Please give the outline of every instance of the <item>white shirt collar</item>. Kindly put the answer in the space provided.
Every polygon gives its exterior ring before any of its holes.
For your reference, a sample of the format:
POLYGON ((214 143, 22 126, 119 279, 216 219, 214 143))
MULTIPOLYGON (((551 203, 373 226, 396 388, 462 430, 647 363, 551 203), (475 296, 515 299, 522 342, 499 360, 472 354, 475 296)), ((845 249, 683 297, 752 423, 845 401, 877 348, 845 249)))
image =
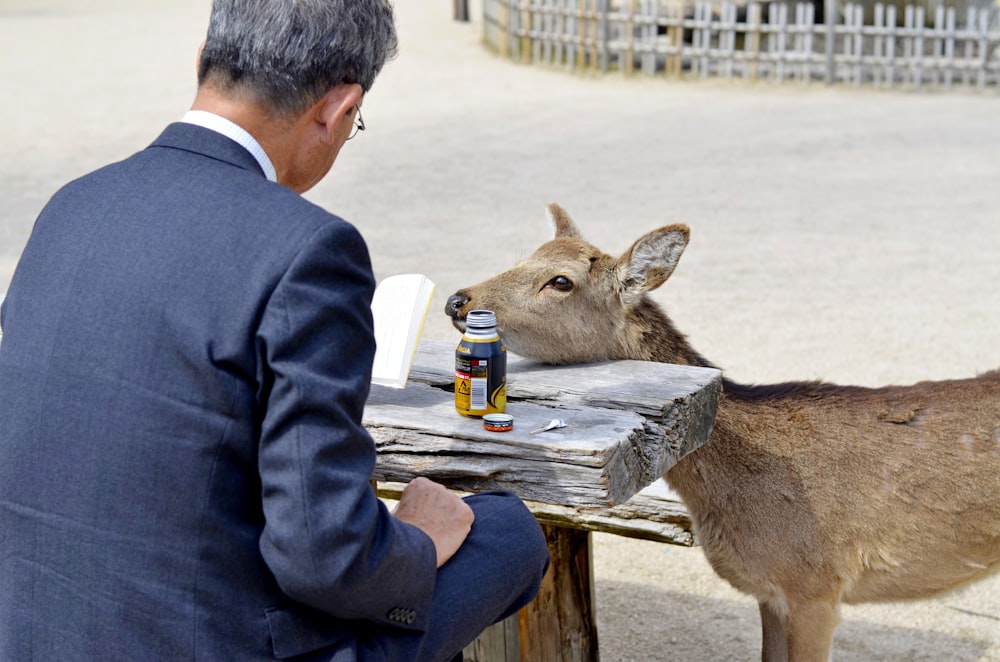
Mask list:
POLYGON ((235 141, 249 151, 257 161, 262 169, 267 179, 273 182, 277 181, 275 168, 262 147, 250 133, 232 121, 213 113, 197 110, 189 110, 180 121, 207 128, 223 135, 235 141))

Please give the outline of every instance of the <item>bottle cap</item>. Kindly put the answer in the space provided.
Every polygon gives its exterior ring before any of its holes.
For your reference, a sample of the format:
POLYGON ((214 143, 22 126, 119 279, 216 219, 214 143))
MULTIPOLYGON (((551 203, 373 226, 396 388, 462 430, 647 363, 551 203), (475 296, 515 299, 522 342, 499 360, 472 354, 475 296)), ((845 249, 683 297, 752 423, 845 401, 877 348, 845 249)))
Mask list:
POLYGON ((494 311, 484 310, 472 310, 467 314, 466 321, 467 327, 480 329, 492 327, 496 326, 496 317, 494 311))
POLYGON ((487 431, 500 432, 505 432, 513 429, 513 416, 505 413, 491 413, 483 416, 483 426, 487 431))

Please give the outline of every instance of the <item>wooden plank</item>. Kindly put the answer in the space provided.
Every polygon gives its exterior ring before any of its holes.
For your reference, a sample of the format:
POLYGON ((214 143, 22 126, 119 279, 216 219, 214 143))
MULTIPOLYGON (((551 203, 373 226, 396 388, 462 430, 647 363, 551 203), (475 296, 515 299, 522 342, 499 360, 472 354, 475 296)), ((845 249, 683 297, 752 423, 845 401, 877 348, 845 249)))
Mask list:
POLYGON ((650 481, 642 482, 636 448, 664 445, 643 430, 643 418, 629 412, 585 408, 556 410, 527 403, 509 403, 507 410, 515 416, 515 430, 501 433, 484 431, 480 419, 462 417, 454 410, 453 394, 421 384, 410 384, 404 391, 374 387, 365 410, 365 424, 376 443, 379 459, 374 475, 377 480, 407 482, 420 474, 454 489, 471 491, 507 489, 526 499, 571 505, 608 505, 622 502, 650 481), (527 431, 550 420, 554 413, 567 417, 569 424, 564 429, 531 436, 527 431))
POLYGON ((737 15, 735 3, 727 2, 722 5, 721 47, 723 60, 722 71, 727 79, 731 79, 733 75, 733 71, 735 55, 737 15))
POLYGON ((611 534, 690 547, 696 544, 689 512, 676 495, 669 491, 664 482, 660 480, 645 488, 623 504, 607 508, 574 508, 534 502, 526 502, 538 521, 557 526, 611 534))
POLYGON ((780 82, 784 82, 786 71, 786 64, 788 33, 788 7, 784 4, 778 4, 769 6, 768 16, 772 30, 769 40, 773 47, 774 65, 773 76, 780 82))
POLYGON ((945 69, 944 80, 945 87, 950 90, 953 86, 955 69, 956 13, 954 7, 949 7, 946 12, 945 24, 946 36, 944 44, 944 65, 945 69))
POLYGON ((744 51, 750 64, 744 68, 744 76, 756 81, 759 75, 760 61, 760 41, 762 30, 762 17, 761 6, 756 2, 752 2, 748 5, 747 24, 747 33, 744 44, 744 51))
MULTIPOLYGON (((689 512, 676 494, 671 491, 662 480, 658 480, 620 505, 604 508, 592 508, 563 506, 527 500, 526 504, 539 522, 550 525, 623 536, 690 547, 696 544, 689 512)), ((404 483, 378 483, 378 496, 387 499, 399 499, 404 483)))
POLYGON ((887 75, 888 87, 892 87, 895 83, 896 77, 896 52, 897 40, 896 36, 897 32, 897 12, 895 6, 890 5, 887 9, 886 16, 886 22, 888 33, 886 51, 887 49, 888 64, 887 75))
POLYGON ((511 355, 508 360, 508 412, 515 416, 515 429, 509 433, 485 432, 479 419, 462 417, 454 411, 453 380, 454 344, 429 341, 421 343, 406 390, 373 387, 365 412, 365 422, 380 452, 375 478, 380 481, 406 482, 420 474, 459 490, 507 489, 528 500, 571 507, 603 507, 620 504, 665 473, 676 461, 708 440, 721 390, 721 376, 718 370, 644 362, 620 361, 577 366, 549 366, 511 355), (566 427, 539 434, 528 434, 553 418, 564 419, 566 427))
POLYGON ((825 48, 826 69, 825 74, 825 81, 827 85, 833 85, 836 81, 836 67, 835 62, 836 44, 836 26, 839 21, 839 5, 838 0, 824 0, 825 48))
POLYGON ((668 47, 665 65, 665 75, 681 78, 683 70, 683 52, 684 48, 683 37, 684 6, 682 0, 675 0, 666 6, 668 47))

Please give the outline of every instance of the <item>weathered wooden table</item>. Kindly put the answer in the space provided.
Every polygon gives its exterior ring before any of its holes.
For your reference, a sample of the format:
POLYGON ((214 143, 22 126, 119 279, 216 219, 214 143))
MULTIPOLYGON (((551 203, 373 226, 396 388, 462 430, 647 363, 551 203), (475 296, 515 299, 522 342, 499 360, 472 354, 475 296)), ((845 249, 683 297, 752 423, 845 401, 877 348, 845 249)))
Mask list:
POLYGON ((423 475, 460 492, 507 489, 521 496, 540 520, 548 540, 553 562, 537 599, 511 619, 492 628, 466 652, 471 660, 591 661, 599 659, 593 602, 590 533, 607 513, 662 476, 676 461, 708 440, 722 386, 719 370, 636 361, 618 361, 572 366, 551 366, 508 355, 508 412, 515 417, 514 431, 485 432, 480 419, 463 417, 454 410, 453 377, 455 343, 422 340, 405 390, 373 387, 365 412, 365 423, 380 452, 375 475, 381 497, 396 498, 404 483, 423 475), (530 435, 554 418, 565 420, 565 427, 530 435))

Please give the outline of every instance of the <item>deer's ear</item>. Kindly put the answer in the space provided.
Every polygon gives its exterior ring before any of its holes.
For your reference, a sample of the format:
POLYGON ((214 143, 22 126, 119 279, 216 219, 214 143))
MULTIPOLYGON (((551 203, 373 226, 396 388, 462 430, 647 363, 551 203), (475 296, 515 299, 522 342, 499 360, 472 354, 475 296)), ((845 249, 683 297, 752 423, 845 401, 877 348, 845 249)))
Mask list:
POLYGON ((619 258, 617 265, 618 278, 621 284, 621 299, 627 306, 635 303, 643 293, 656 289, 666 281, 674 270, 689 240, 689 230, 687 226, 678 224, 660 228, 639 238, 626 253, 619 258))
POLYGON ((547 214, 550 220, 555 225, 555 238, 563 237, 582 239, 581 233, 566 211, 556 203, 552 203, 547 206, 547 214))

